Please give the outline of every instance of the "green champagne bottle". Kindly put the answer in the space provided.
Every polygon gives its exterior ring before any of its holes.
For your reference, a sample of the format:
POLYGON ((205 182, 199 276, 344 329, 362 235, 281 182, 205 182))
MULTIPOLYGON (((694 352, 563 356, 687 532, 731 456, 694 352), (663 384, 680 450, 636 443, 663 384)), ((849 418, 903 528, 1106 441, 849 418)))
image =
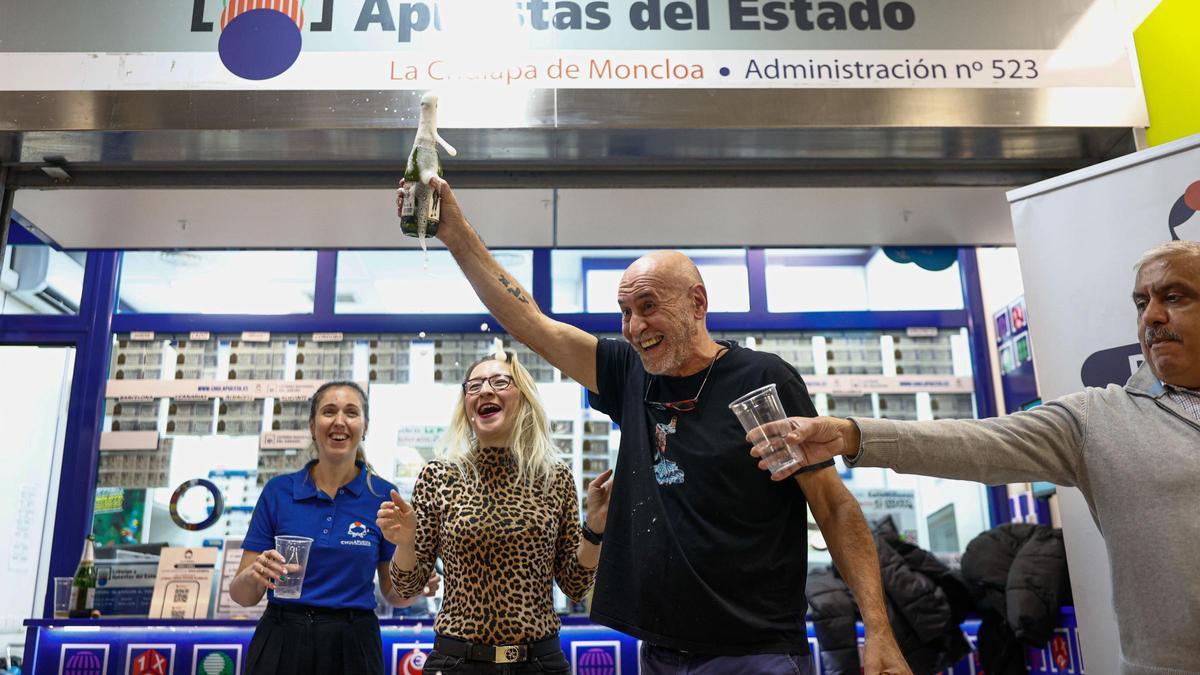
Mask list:
POLYGON ((440 216, 440 196, 421 180, 418 164, 418 155, 432 152, 437 177, 443 175, 439 159, 435 150, 427 150, 417 147, 413 147, 404 176, 406 184, 406 190, 401 212, 401 229, 405 235, 419 238, 436 236, 438 223, 440 216))
POLYGON ((438 144, 442 145, 451 156, 456 156, 456 149, 439 136, 437 130, 438 96, 428 91, 421 99, 419 122, 412 150, 408 158, 404 175, 406 186, 401 213, 401 229, 405 235, 419 238, 424 249, 426 237, 436 235, 440 213, 440 196, 428 186, 433 176, 442 176, 442 169, 437 149, 438 144))
POLYGON ((97 584, 97 570, 95 564, 95 554, 94 535, 89 534, 85 542, 83 554, 73 581, 70 609, 74 612, 81 611, 91 611, 94 607, 97 584))

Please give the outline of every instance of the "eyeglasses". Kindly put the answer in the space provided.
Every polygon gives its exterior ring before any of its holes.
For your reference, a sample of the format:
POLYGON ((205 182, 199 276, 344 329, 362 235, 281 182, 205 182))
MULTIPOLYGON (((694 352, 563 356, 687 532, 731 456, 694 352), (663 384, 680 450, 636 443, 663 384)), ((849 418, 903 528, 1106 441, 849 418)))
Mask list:
POLYGON ((493 391, 498 392, 503 391, 513 384, 513 379, 511 375, 496 374, 486 378, 476 378, 464 381, 462 385, 464 392, 468 395, 476 395, 481 393, 485 381, 489 384, 493 391))
POLYGON ((658 402, 649 400, 648 396, 654 377, 650 376, 644 398, 644 404, 655 410, 662 411, 670 410, 678 412, 690 412, 696 409, 703 389, 718 357, 725 351, 729 349, 727 345, 719 343, 721 347, 712 359, 696 395, 692 398, 673 402, 658 402))

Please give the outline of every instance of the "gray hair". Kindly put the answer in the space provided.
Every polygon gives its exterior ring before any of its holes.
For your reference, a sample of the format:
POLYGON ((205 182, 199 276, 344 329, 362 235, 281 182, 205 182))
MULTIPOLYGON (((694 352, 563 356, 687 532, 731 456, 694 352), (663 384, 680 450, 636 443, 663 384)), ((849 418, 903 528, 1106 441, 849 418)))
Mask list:
POLYGON ((1145 265, 1164 259, 1179 256, 1191 256, 1200 259, 1200 241, 1180 240, 1175 240, 1152 248, 1143 253, 1134 266, 1135 275, 1139 273, 1145 265))

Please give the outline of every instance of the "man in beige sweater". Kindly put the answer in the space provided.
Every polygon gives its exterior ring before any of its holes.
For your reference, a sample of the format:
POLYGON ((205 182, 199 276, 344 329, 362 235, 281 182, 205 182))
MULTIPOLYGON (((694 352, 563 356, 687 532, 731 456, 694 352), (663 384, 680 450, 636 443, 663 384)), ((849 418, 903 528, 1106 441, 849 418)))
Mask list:
MULTIPOLYGON (((1124 675, 1200 673, 1200 490, 1200 242, 1177 241, 1151 249, 1139 260, 1132 298, 1137 310, 1139 339, 1146 362, 1123 387, 1089 388, 1028 411, 994 419, 909 422, 870 419, 790 418, 767 432, 803 449, 807 463, 818 463, 843 454, 849 466, 890 468, 896 471, 995 484, 1041 480, 1080 488, 1104 537, 1109 555, 1122 655, 1120 669, 1124 675)), ((782 450, 782 443, 756 445, 751 453, 758 457, 782 450)), ((756 430, 746 437, 751 441, 764 435, 756 430)), ((786 471, 771 476, 778 481, 787 477, 786 471)))

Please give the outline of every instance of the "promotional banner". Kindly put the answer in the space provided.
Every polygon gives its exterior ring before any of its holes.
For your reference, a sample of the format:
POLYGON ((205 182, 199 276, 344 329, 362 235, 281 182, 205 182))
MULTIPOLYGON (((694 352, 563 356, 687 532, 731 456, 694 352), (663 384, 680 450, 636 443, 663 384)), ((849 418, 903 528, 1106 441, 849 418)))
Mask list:
POLYGON ((1110 0, 805 0, 523 0, 514 3, 453 0, 132 0, 106 4, 85 0, 35 3, 4 0, 0 40, 0 91, 227 89, 336 90, 423 89, 451 85, 553 88, 895 88, 924 87, 1033 89, 1067 87, 1136 88, 1129 45, 1110 0))
MULTIPOLYGON (((1137 313, 1131 298, 1134 282, 1134 265, 1144 251, 1175 239, 1200 240, 1200 136, 1194 136, 1069 174, 1009 193, 1029 316, 1037 317, 1030 333, 1042 396, 1046 401, 1089 387, 1125 382, 1141 362, 1137 334, 1137 313)), ((1060 489, 1060 503, 1078 620, 1085 637, 1087 664, 1116 664, 1119 658, 1107 552, 1080 491, 1073 489, 1060 489)))

